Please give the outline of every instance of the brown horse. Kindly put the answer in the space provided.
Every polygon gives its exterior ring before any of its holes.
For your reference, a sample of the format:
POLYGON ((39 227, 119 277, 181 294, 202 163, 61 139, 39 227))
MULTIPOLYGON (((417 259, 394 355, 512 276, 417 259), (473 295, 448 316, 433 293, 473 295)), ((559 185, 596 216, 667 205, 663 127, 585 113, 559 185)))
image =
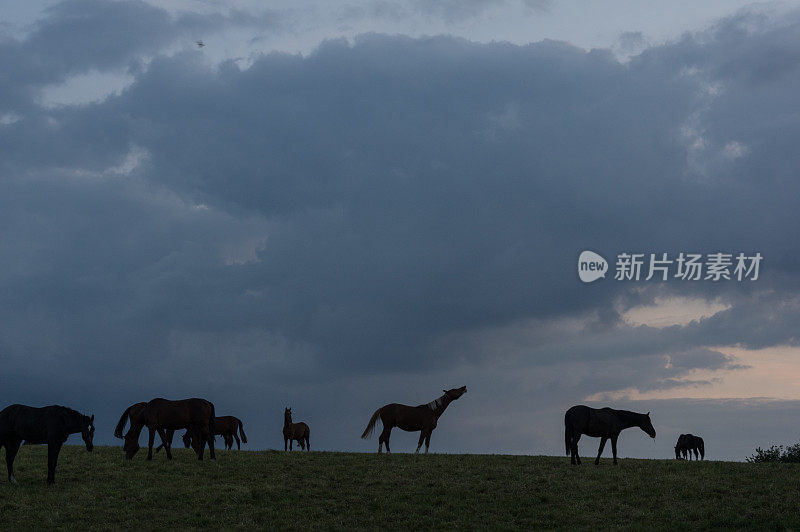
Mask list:
POLYGON ((383 425, 383 430, 379 438, 379 446, 378 453, 382 453, 382 445, 386 443, 386 451, 390 454, 389 439, 392 428, 396 426, 405 431, 421 431, 416 453, 418 453, 424 440, 425 443, 425 452, 428 453, 431 434, 436 427, 440 417, 452 401, 459 399, 467 390, 466 385, 456 389, 444 390, 444 395, 429 403, 416 406, 410 406, 394 403, 386 405, 375 411, 361 437, 365 439, 369 437, 373 431, 379 417, 383 425))
POLYGON ((303 450, 310 451, 310 442, 309 438, 310 434, 310 430, 307 424, 303 422, 297 423, 292 423, 291 408, 285 408, 284 416, 283 437, 284 435, 285 452, 287 449, 287 442, 288 444, 288 450, 292 450, 292 444, 296 439, 303 450))
MULTIPOLYGON (((131 417, 131 428, 125 436, 125 442, 123 448, 127 459, 131 459, 139 449, 138 439, 143 427, 147 426, 149 432, 148 451, 147 459, 152 460, 154 437, 157 431, 163 442, 168 442, 166 431, 173 431, 185 428, 193 435, 194 448, 199 460, 203 460, 204 445, 208 442, 211 459, 215 459, 213 431, 214 433, 214 405, 207 400, 195 398, 176 401, 172 401, 161 398, 152 399, 135 417, 131 417)), ((171 445, 165 445, 167 458, 172 460, 171 445)))
MULTIPOLYGON (((119 420, 114 432, 114 436, 123 440, 123 431, 126 423, 129 419, 133 419, 137 417, 143 409, 147 406, 148 402, 139 402, 131 405, 125 410, 119 420)), ((165 433, 167 440, 165 441, 162 437, 162 442, 156 450, 157 453, 162 448, 167 447, 171 448, 174 432, 173 430, 167 430, 165 433)))
POLYGON ((678 439, 675 449, 676 460, 681 458, 691 460, 692 456, 693 451, 695 459, 704 459, 704 441, 702 437, 691 435, 693 434, 681 434, 678 439))
MULTIPOLYGON (((237 449, 241 449, 239 434, 241 437, 241 443, 247 443, 247 439, 243 429, 243 425, 240 419, 233 416, 224 416, 220 417, 215 417, 214 428, 214 435, 219 435, 223 437, 225 448, 231 450, 234 438, 237 444, 237 449), (236 434, 238 428, 239 435, 236 434)), ((188 429, 182 437, 185 447, 188 448, 192 446, 193 439, 188 429)), ((157 448, 155 452, 157 452, 164 446, 163 444, 157 448)))
POLYGON ((583 405, 577 405, 568 409, 565 415, 565 435, 566 453, 571 456, 571 465, 581 465, 577 444, 582 434, 593 437, 601 438, 595 465, 599 465, 599 460, 607 440, 611 439, 613 458, 613 464, 617 465, 617 439, 622 430, 632 427, 639 427, 652 438, 656 438, 656 432, 652 424, 649 413, 645 414, 607 408, 596 409, 583 405))

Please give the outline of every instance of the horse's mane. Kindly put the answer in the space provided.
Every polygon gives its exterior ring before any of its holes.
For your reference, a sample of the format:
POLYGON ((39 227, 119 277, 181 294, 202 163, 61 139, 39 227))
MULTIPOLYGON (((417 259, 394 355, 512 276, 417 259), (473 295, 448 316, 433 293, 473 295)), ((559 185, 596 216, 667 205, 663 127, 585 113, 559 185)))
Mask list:
POLYGON ((56 410, 64 416, 77 421, 82 424, 84 418, 88 417, 72 408, 60 405, 51 405, 49 408, 53 410, 56 410))
POLYGON ((445 404, 445 401, 447 397, 446 393, 437 398, 430 402, 419 406, 426 406, 432 410, 435 411, 445 404))
POLYGON ((631 411, 623 410, 614 410, 614 413, 623 421, 627 423, 632 423, 637 425, 647 415, 631 411))

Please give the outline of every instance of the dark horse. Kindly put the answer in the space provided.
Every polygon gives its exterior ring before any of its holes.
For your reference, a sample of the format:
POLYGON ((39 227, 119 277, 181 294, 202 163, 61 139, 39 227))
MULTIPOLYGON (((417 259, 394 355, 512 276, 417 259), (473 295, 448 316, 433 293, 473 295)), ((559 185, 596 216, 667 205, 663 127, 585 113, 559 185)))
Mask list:
POLYGON ((61 447, 70 434, 80 432, 88 452, 93 450, 94 416, 89 417, 67 407, 53 405, 41 408, 36 408, 18 404, 14 404, 0 411, 0 447, 5 446, 8 475, 10 483, 17 483, 13 473, 13 462, 23 440, 30 444, 48 444, 48 468, 47 483, 53 485, 58 457, 61 447))
POLYGON ((292 444, 296 439, 303 450, 310 451, 310 443, 309 438, 310 434, 310 430, 307 424, 303 422, 297 423, 292 423, 291 408, 285 408, 284 416, 283 437, 284 435, 285 452, 287 449, 287 442, 288 444, 288 450, 292 450, 292 444))
POLYGON ((675 451, 676 459, 687 459, 691 460, 692 452, 694 452, 695 460, 697 460, 699 455, 700 459, 704 459, 704 441, 701 437, 690 434, 681 434, 679 437, 675 447, 675 451))
MULTIPOLYGON (((241 442, 246 444, 247 440, 241 420, 233 416, 224 416, 220 417, 215 417, 214 428, 214 435, 222 435, 226 449, 231 449, 235 438, 237 445, 237 449, 240 449, 240 443, 239 434, 241 437, 241 442), (237 428, 239 432, 237 436, 237 428)), ((188 448, 192 446, 193 439, 188 429, 182 437, 185 447, 188 448)), ((162 444, 154 451, 157 452, 165 446, 162 444)))
MULTIPOLYGON (((168 400, 161 398, 157 398, 150 401, 135 417, 131 417, 131 428, 125 436, 125 442, 123 448, 127 459, 132 459, 139 449, 138 439, 143 427, 147 426, 149 432, 148 451, 147 459, 152 460, 154 438, 156 431, 164 443, 171 442, 172 434, 168 439, 165 431, 173 431, 186 428, 193 437, 194 448, 199 460, 203 460, 204 445, 208 442, 211 459, 215 459, 214 444, 214 404, 204 399, 195 398, 175 401, 168 400)), ((172 459, 171 450, 171 445, 165 445, 168 459, 172 459)))
MULTIPOLYGON (((148 402, 139 402, 131 405, 124 411, 115 428, 114 436, 123 440, 123 432, 126 422, 130 419, 136 418, 143 409, 147 406, 148 402)), ((162 444, 155 450, 157 451, 166 446, 171 447, 174 434, 174 430, 169 430, 165 433, 167 440, 166 442, 162 437, 162 444)))
POLYGON ((599 464, 599 460, 607 440, 611 438, 613 457, 613 463, 617 465, 617 440, 621 431, 631 427, 639 427, 652 438, 656 438, 656 432, 651 422, 649 414, 642 414, 628 411, 605 408, 597 409, 582 405, 578 405, 570 408, 565 415, 565 433, 566 453, 571 456, 571 461, 573 465, 582 463, 578 454, 577 444, 582 434, 593 437, 600 437, 601 440, 595 464, 599 464))
POLYGON ((444 395, 429 403, 416 406, 411 406, 394 403, 386 405, 375 411, 361 437, 363 439, 369 438, 374 429, 378 418, 382 420, 383 430, 379 438, 378 454, 382 452, 382 445, 386 443, 386 452, 390 453, 389 441, 392 428, 397 427, 405 431, 421 431, 416 453, 418 454, 424 440, 425 443, 425 452, 428 453, 431 434, 436 427, 440 417, 452 401, 459 399, 467 390, 466 385, 456 389, 444 390, 444 395))

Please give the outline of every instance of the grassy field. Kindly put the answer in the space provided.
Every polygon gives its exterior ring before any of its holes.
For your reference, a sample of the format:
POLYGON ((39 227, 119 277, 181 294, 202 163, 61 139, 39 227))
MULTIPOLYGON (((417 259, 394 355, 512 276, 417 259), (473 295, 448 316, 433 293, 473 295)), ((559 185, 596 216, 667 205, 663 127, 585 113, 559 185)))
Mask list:
POLYGON ((92 454, 77 446, 63 448, 54 486, 46 486, 46 447, 25 445, 18 455, 15 472, 19 485, 8 484, 4 471, 0 483, 0 525, 4 528, 72 527, 77 528, 235 527, 326 528, 499 528, 697 527, 800 528, 800 515, 797 504, 800 487, 800 467, 795 464, 760 464, 622 459, 616 468, 607 459, 597 467, 590 462, 571 468, 566 457, 475 455, 385 455, 315 452, 309 454, 275 452, 219 451, 217 461, 198 462, 188 451, 181 449, 169 463, 162 453, 148 463, 141 451, 133 461, 125 461, 119 447, 97 447, 92 454))

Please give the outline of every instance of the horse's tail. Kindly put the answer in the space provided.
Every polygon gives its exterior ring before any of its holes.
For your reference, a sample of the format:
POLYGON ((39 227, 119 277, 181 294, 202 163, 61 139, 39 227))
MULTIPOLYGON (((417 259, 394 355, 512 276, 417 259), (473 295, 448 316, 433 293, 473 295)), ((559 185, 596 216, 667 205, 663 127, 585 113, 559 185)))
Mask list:
POLYGON ((370 420, 361 437, 362 439, 366 439, 370 437, 381 414, 382 408, 378 408, 372 416, 370 420))
POLYGON ((566 455, 568 456, 570 455, 571 433, 569 426, 565 426, 565 437, 566 455))
POLYGON ((571 424, 565 415, 565 438, 566 454, 568 457, 571 453, 571 447, 573 432, 571 424))
POLYGON ((243 425, 241 421, 237 418, 236 420, 238 424, 238 427, 240 436, 242 443, 247 443, 247 439, 243 429, 243 425))
POLYGON ((129 416, 130 410, 136 405, 131 405, 124 411, 115 429, 114 434, 115 438, 123 438, 122 432, 124 428, 126 422, 129 416))
POLYGON ((704 459, 704 442, 702 438, 700 436, 699 438, 699 447, 701 458, 702 459, 704 459))

